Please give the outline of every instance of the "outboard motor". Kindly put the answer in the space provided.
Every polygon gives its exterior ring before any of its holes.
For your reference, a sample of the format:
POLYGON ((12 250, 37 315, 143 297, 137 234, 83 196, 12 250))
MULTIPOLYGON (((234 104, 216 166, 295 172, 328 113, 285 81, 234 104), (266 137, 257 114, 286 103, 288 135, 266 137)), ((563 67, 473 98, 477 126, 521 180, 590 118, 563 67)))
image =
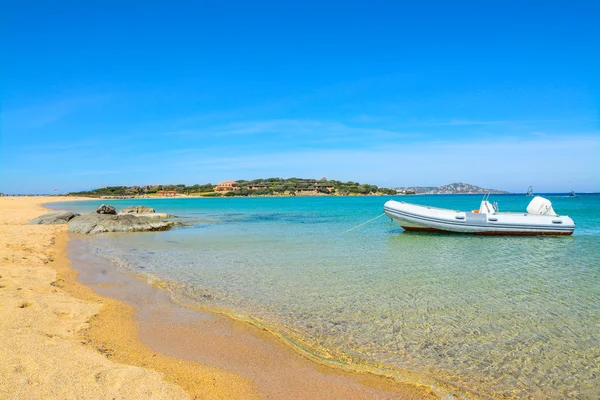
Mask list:
POLYGON ((533 215, 537 215, 558 216, 552 208, 552 204, 549 200, 539 196, 535 196, 529 204, 527 208, 527 213, 533 215))

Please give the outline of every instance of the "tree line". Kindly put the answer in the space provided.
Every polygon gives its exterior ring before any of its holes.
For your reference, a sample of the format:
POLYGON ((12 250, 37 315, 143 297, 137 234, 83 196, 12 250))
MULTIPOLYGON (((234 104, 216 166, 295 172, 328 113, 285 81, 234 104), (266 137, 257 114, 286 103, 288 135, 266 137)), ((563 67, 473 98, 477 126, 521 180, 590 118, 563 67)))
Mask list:
POLYGON ((155 195, 159 192, 168 191, 183 195, 203 195, 209 197, 225 196, 230 197, 234 196, 271 195, 294 195, 300 193, 305 193, 329 195, 371 195, 375 194, 390 195, 396 194, 396 190, 387 188, 381 188, 375 185, 363 184, 352 181, 343 182, 338 180, 294 178, 265 178, 250 180, 241 180, 235 181, 238 185, 237 190, 222 192, 215 192, 216 185, 208 183, 191 185, 179 184, 136 186, 112 186, 86 191, 72 192, 68 195, 79 196, 134 196, 155 195))

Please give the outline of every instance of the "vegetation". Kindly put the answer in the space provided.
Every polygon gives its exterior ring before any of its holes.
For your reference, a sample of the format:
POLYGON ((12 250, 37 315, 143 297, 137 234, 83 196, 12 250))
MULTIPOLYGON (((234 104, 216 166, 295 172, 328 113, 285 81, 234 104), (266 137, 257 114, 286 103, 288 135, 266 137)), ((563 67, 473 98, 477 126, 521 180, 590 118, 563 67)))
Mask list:
POLYGON ((363 195, 386 194, 397 194, 394 189, 380 188, 375 185, 363 184, 351 181, 345 182, 323 178, 319 180, 314 179, 294 178, 285 179, 279 178, 256 179, 249 181, 242 180, 237 181, 240 189, 229 193, 233 196, 262 195, 336 195, 363 195))
POLYGON ((74 192, 69 193, 68 195, 75 196, 91 196, 95 197, 100 196, 136 196, 155 195, 160 191, 167 191, 174 192, 178 194, 207 193, 212 193, 213 191, 214 185, 209 184, 188 186, 181 184, 173 185, 170 184, 166 185, 133 186, 130 187, 124 186, 117 186, 105 187, 88 191, 74 192))
POLYGON ((352 181, 344 182, 323 178, 319 180, 314 179, 292 178, 285 179, 281 178, 265 178, 267 179, 243 180, 237 180, 238 186, 236 190, 225 192, 219 192, 214 190, 216 186, 211 184, 187 186, 183 184, 171 185, 131 186, 133 187, 119 186, 106 187, 87 191, 68 193, 74 196, 91 196, 95 197, 106 196, 136 196, 159 195, 170 192, 180 195, 200 195, 208 197, 223 196, 228 197, 241 196, 290 195, 339 195, 343 196, 354 195, 391 195, 396 194, 396 189, 380 188, 376 185, 362 184, 352 181))

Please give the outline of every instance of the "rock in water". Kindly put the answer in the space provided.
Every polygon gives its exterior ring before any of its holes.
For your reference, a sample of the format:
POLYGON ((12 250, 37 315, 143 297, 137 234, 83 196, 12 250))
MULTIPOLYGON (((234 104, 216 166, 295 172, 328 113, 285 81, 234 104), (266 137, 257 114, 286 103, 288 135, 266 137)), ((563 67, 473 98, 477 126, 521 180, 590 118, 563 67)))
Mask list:
POLYGON ((115 207, 108 205, 101 204, 96 211, 96 213, 101 214, 103 214, 116 215, 117 213, 115 209, 115 207))
POLYGON ((40 216, 34 219, 27 223, 32 225, 37 224, 66 224, 73 218, 80 215, 80 214, 67 211, 53 211, 40 216))
POLYGON ((130 215, 143 216, 151 218, 166 218, 169 216, 165 213, 156 213, 154 209, 150 207, 142 206, 129 206, 131 207, 126 207, 119 211, 118 215, 125 215, 129 214, 130 215))
POLYGON ((89 233, 94 234, 108 232, 129 232, 152 231, 159 231, 171 229, 173 223, 169 221, 164 221, 142 216, 137 216, 130 214, 113 215, 105 214, 92 213, 76 217, 70 220, 68 224, 68 231, 74 233, 89 233))
POLYGON ((131 207, 126 207, 120 210, 118 214, 146 214, 155 213, 155 211, 153 208, 144 206, 129 206, 131 207))

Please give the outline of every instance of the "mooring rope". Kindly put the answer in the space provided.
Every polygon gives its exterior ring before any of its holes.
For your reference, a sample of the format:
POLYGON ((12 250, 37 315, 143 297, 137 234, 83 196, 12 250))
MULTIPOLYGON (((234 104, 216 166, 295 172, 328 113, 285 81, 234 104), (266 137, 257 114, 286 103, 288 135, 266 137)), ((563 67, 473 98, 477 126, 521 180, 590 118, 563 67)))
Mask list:
POLYGON ((343 232, 342 234, 344 234, 348 232, 358 228, 371 222, 385 215, 385 213, 382 213, 376 217, 369 220, 354 227, 343 232))

